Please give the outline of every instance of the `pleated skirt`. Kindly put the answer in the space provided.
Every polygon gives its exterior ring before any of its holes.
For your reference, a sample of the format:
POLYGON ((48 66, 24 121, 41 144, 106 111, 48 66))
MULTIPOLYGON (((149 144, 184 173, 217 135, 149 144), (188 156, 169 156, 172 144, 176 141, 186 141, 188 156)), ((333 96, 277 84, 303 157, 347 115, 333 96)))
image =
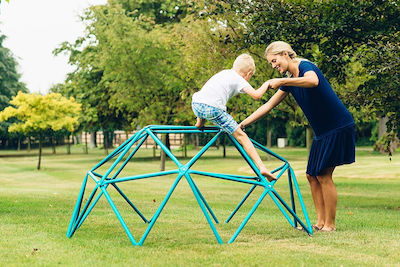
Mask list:
POLYGON ((355 162, 355 128, 354 124, 352 124, 342 128, 336 129, 318 137, 314 138, 311 148, 308 161, 307 170, 307 174, 314 176, 318 176, 323 170, 330 167, 334 167, 345 164, 349 164, 355 162))

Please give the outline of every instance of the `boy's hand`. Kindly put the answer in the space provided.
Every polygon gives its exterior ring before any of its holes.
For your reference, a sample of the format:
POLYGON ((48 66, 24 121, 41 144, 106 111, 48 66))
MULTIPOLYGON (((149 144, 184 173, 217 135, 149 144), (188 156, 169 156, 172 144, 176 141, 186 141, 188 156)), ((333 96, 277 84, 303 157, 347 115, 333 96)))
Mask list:
POLYGON ((271 79, 266 82, 267 83, 269 83, 269 87, 275 89, 280 87, 281 85, 282 87, 282 78, 274 78, 276 79, 271 79))
POLYGON ((243 122, 239 123, 239 125, 240 129, 244 130, 245 129, 245 125, 244 127, 243 122))
POLYGON ((270 83, 271 82, 267 81, 263 83, 262 87, 266 87, 268 90, 271 86, 270 85, 270 83))

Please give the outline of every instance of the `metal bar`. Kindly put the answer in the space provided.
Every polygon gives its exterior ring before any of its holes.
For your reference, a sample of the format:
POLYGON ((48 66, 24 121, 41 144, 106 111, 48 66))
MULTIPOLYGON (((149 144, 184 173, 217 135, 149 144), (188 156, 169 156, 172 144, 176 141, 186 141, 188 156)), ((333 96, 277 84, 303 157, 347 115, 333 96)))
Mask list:
MULTIPOLYGON (((274 194, 279 200, 291 214, 300 224, 305 230, 308 234, 312 234, 312 230, 311 228, 311 233, 309 230, 297 215, 286 203, 280 196, 276 191, 272 190, 273 195, 271 193, 271 198, 274 194)), ((284 214, 286 218, 293 227, 295 227, 293 222, 292 222, 290 217, 288 216, 286 212, 282 214, 284 214)))
POLYGON ((225 223, 229 223, 229 222, 240 208, 250 195, 254 190, 256 187, 256 185, 253 185, 252 187, 242 200, 231 214, 225 222, 225 223))
POLYGON ((137 151, 145 141, 146 140, 148 135, 147 134, 143 134, 141 138, 140 136, 138 140, 142 139, 139 143, 131 153, 125 161, 117 171, 111 179, 115 179, 120 173, 122 170, 135 154, 137 151))
MULTIPOLYGON (((292 210, 293 210, 295 214, 296 212, 295 202, 294 198, 293 185, 291 175, 290 168, 288 171, 288 181, 290 192, 291 200, 292 210)), ((293 218, 294 227, 297 227, 297 222, 295 218, 293 218)))
POLYGON ((178 167, 181 167, 182 165, 179 161, 172 153, 163 143, 153 132, 148 129, 146 129, 146 131, 153 139, 174 162, 178 167))
POLYGON ((77 219, 76 220, 73 225, 71 229, 71 237, 76 230, 77 228, 77 226, 82 220, 82 218, 87 211, 88 208, 90 204, 93 199, 94 196, 97 191, 98 187, 98 185, 96 185, 96 186, 91 193, 84 207, 80 212, 77 219))
POLYGON ((221 128, 217 126, 205 126, 201 128, 199 128, 195 126, 184 126, 166 125, 150 125, 146 127, 144 127, 154 131, 162 130, 173 131, 177 133, 191 131, 195 131, 198 133, 202 133, 205 131, 214 131, 216 132, 221 130, 221 128))
POLYGON ((208 204, 206 200, 202 194, 201 193, 199 189, 193 179, 192 180, 193 184, 199 195, 204 204, 211 215, 216 223, 219 224, 219 222, 217 218, 208 204))
POLYGON ((236 178, 232 177, 231 175, 227 176, 223 174, 213 173, 203 172, 199 171, 189 170, 188 172, 192 174, 196 174, 206 176, 215 178, 220 179, 228 180, 238 182, 255 185, 265 186, 265 184, 261 182, 253 180, 236 178))
POLYGON ((241 224, 237 230, 231 238, 228 243, 229 244, 231 244, 237 237, 243 228, 251 217, 262 201, 266 195, 266 194, 271 190, 266 188, 260 197, 251 210, 241 224))
MULTIPOLYGON (((313 233, 312 228, 307 211, 305 207, 305 206, 300 190, 297 180, 294 173, 293 169, 290 167, 289 169, 291 173, 292 177, 292 180, 295 186, 296 191, 298 196, 301 207, 302 210, 308 227, 308 233, 311 234, 313 233)), ((306 227, 305 230, 307 230, 306 227)), ((304 227, 303 224, 302 226, 304 227)))
POLYGON ((147 223, 149 222, 145 217, 136 207, 130 200, 117 185, 113 184, 111 184, 117 191, 127 202, 141 218, 145 223, 147 223))
POLYGON ((100 181, 94 176, 98 176, 94 174, 90 171, 88 171, 88 174, 96 184, 100 181))
POLYGON ((101 186, 100 188, 103 193, 108 201, 117 217, 124 229, 130 240, 134 246, 138 245, 128 228, 120 213, 116 207, 108 193, 104 187, 105 186, 101 186))
POLYGON ((292 221, 290 217, 286 211, 281 204, 282 203, 287 210, 291 213, 290 208, 282 198, 272 189, 272 194, 270 190, 269 194, 270 196, 282 213, 289 223, 294 227, 294 223, 292 221), (278 200, 281 202, 280 204, 278 201, 278 200))
MULTIPOLYGON (((82 217, 77 220, 76 230, 77 229, 79 229, 81 225, 82 225, 84 221, 90 213, 94 207, 97 203, 100 198, 103 194, 101 191, 94 201, 87 210, 84 214, 82 213, 83 214, 82 217)), ((97 192, 97 189, 96 190, 97 192)))
POLYGON ((155 177, 159 176, 163 176, 172 174, 176 174, 179 173, 179 170, 175 169, 176 170, 172 170, 161 172, 146 174, 133 176, 120 178, 117 178, 113 180, 109 179, 104 181, 103 184, 109 184, 123 182, 142 179, 155 177))
POLYGON ((194 170, 190 170, 191 172, 192 173, 201 175, 204 174, 208 174, 205 176, 212 176, 212 174, 214 174, 218 176, 219 177, 224 176, 222 177, 230 178, 241 179, 257 181, 259 180, 259 177, 255 176, 246 176, 233 174, 229 174, 215 173, 199 171, 194 170))
POLYGON ((219 235, 203 203, 197 191, 194 186, 193 182, 189 174, 187 172, 185 175, 187 182, 188 180, 189 185, 191 188, 203 213, 207 220, 219 244, 223 244, 222 240, 219 235))
POLYGON ((223 132, 219 132, 201 149, 186 165, 188 169, 205 153, 208 149, 218 138, 221 134, 223 132))
POLYGON ((183 175, 183 173, 179 173, 175 181, 168 192, 163 201, 151 219, 149 225, 146 230, 139 242, 138 244, 140 245, 144 245, 143 244, 148 235, 158 218, 169 199, 176 187, 180 181, 183 175))
POLYGON ((143 132, 143 128, 142 130, 136 133, 117 148, 96 165, 90 170, 92 171, 96 170, 98 168, 115 156, 119 154, 128 143, 134 139, 139 135, 139 133, 143 132))
POLYGON ((126 146, 122 152, 115 161, 112 165, 103 176, 100 181, 100 183, 103 183, 106 178, 108 178, 108 176, 116 166, 130 149, 137 140, 140 135, 137 135, 137 138, 132 140, 131 142, 126 144, 126 146))
POLYGON ((287 162, 287 160, 275 153, 270 150, 256 141, 250 138, 251 141, 255 146, 256 147, 272 156, 281 160, 282 161, 287 162))
POLYGON ((75 206, 70 222, 67 232, 67 237, 69 237, 69 239, 72 235, 71 231, 72 229, 72 227, 76 220, 79 214, 81 208, 84 192, 85 194, 85 190, 87 182, 88 174, 86 174, 84 179, 82 183, 81 189, 78 196, 75 206))

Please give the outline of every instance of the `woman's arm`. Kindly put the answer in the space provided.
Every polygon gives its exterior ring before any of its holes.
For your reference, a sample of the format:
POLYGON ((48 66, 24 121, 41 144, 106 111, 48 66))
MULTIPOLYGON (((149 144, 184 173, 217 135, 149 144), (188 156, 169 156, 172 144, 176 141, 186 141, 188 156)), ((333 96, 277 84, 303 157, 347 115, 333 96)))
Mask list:
POLYGON ((263 105, 259 108, 243 121, 240 124, 240 128, 244 128, 252 123, 256 121, 265 115, 283 100, 288 94, 287 92, 280 90, 278 90, 269 100, 268 102, 263 105))
POLYGON ((313 71, 307 71, 304 75, 303 77, 291 78, 278 78, 269 80, 270 86, 272 88, 278 88, 282 86, 294 86, 306 88, 312 88, 318 86, 319 82, 319 80, 317 74, 313 71))

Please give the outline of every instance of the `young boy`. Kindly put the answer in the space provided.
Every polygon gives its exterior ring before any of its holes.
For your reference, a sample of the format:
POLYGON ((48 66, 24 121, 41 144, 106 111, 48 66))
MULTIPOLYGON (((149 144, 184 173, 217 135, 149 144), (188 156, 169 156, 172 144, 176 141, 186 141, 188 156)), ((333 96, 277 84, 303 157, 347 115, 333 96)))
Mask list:
POLYGON ((256 100, 260 99, 269 87, 269 83, 264 83, 259 89, 255 90, 248 82, 255 71, 255 64, 253 58, 247 54, 242 54, 234 61, 232 69, 223 70, 210 78, 205 84, 200 91, 196 92, 192 98, 192 108, 197 118, 196 127, 202 128, 207 119, 217 125, 230 134, 242 145, 244 149, 259 169, 262 175, 266 176, 269 182, 277 178, 267 170, 260 158, 255 148, 245 132, 241 129, 236 121, 226 111, 226 104, 229 98, 235 96, 240 93, 246 93, 256 100))

